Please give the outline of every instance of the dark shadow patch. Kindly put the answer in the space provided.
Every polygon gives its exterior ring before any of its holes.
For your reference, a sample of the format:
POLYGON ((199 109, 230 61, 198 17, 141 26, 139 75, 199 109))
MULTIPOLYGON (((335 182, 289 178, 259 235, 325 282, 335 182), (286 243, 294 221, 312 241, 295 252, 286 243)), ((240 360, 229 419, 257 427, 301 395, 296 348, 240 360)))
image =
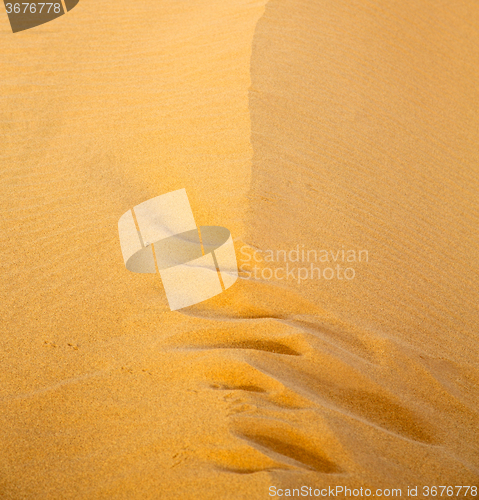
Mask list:
POLYGON ((335 474, 343 472, 338 465, 319 453, 308 450, 298 445, 285 440, 263 434, 240 434, 241 437, 261 447, 283 456, 291 459, 305 467, 306 469, 328 474, 335 474))

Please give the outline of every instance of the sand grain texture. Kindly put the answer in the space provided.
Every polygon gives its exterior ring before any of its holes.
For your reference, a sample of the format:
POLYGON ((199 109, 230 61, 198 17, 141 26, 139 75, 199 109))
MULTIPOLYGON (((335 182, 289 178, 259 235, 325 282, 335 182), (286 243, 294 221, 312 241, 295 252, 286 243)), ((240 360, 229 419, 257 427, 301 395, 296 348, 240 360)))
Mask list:
POLYGON ((194 499, 267 499, 268 487, 335 486, 382 488, 426 484, 477 484, 479 476, 478 355, 479 170, 478 149, 479 9, 474 2, 456 0, 442 7, 432 2, 317 2, 309 0, 153 2, 82 2, 69 14, 38 28, 12 35, 5 15, 0 17, 1 56, 0 163, 1 246, 0 497, 8 499, 194 499), (369 262, 358 265, 355 280, 302 282, 245 278, 211 301, 170 313, 159 277, 126 272, 123 266, 117 232, 117 219, 129 208, 152 197, 185 187, 198 225, 222 225, 230 229, 238 249, 312 249, 363 248, 369 251, 369 262))

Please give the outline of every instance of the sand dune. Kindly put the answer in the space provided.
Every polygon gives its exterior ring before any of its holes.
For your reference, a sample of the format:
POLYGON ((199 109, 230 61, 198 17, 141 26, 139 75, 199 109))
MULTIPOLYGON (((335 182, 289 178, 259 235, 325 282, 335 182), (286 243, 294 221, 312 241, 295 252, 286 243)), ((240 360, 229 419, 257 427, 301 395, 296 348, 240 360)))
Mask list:
POLYGON ((369 261, 352 264, 358 272, 354 279, 288 281, 301 295, 347 323, 330 334, 333 359, 324 359, 324 348, 319 348, 311 368, 280 369, 283 377, 302 380, 302 386, 341 415, 342 424, 335 434, 362 468, 361 477, 381 477, 394 483, 452 481, 462 476, 477 481, 477 402, 478 263, 478 140, 477 91, 470 83, 477 78, 478 11, 473 2, 457 2, 441 10, 431 3, 402 2, 400 15, 395 5, 298 2, 271 1, 257 26, 252 53, 250 105, 254 155, 248 242, 256 248, 357 249, 368 249, 369 261), (369 448, 370 459, 359 458, 358 452, 369 448))
POLYGON ((68 498, 235 499, 268 498, 268 487, 404 488, 414 485, 477 485, 479 474, 478 268, 479 246, 478 94, 479 10, 472 1, 456 1, 440 7, 434 2, 352 3, 305 0, 154 2, 132 3, 82 1, 70 14, 38 28, 12 35, 5 17, 0 16, 1 55, 1 285, 0 496, 7 499, 68 498), (228 228, 234 236, 242 280, 209 301, 173 313, 169 310, 159 277, 125 271, 117 235, 117 219, 128 209, 149 198, 180 188, 186 188, 198 224, 217 224, 228 228), (298 279, 299 268, 311 267, 354 267, 355 279, 298 279), (325 251, 329 261, 305 261, 287 257, 296 250, 325 251), (342 250, 367 251, 367 260, 342 261, 342 250), (285 264, 295 268, 294 278, 285 277, 285 264))

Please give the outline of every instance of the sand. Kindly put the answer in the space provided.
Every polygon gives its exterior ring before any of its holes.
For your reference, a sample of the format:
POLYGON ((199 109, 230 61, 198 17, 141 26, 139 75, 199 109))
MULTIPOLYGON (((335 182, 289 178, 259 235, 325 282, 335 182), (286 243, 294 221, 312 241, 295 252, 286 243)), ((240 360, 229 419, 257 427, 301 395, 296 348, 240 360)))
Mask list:
POLYGON ((1 268, 0 497, 8 499, 269 499, 269 487, 403 488, 416 485, 477 485, 479 480, 478 417, 479 234, 478 103, 479 10, 473 1, 431 2, 317 2, 312 0, 140 2, 82 0, 72 12, 50 23, 13 35, 5 15, 0 15, 0 140, 1 268), (186 187, 197 224, 226 226, 234 237, 242 278, 226 292, 204 303, 171 313, 159 276, 128 273, 123 264, 117 232, 117 220, 126 210, 154 196, 186 187), (298 267, 354 268, 354 279, 298 279, 298 267), (267 251, 285 250, 295 278, 275 278, 273 273, 287 264, 280 259, 265 263, 267 251), (296 261, 293 250, 329 251, 329 262, 296 261), (356 251, 356 261, 342 261, 342 251, 356 251))

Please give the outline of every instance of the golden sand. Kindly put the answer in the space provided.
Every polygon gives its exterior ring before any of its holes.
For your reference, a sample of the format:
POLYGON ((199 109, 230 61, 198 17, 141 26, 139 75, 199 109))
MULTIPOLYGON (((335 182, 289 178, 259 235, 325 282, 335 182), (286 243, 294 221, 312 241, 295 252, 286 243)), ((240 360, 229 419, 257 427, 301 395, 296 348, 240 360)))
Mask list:
POLYGON ((415 485, 477 485, 479 480, 478 391, 479 133, 479 11, 476 2, 455 0, 440 6, 435 2, 318 2, 313 0, 141 2, 82 0, 72 12, 50 23, 13 35, 5 15, 0 15, 0 136, 1 244, 0 497, 8 499, 268 499, 268 488, 348 486, 354 488, 405 488, 415 485), (116 221, 129 207, 180 187, 186 189, 198 224, 225 225, 234 236, 239 260, 271 250, 367 250, 368 262, 354 262, 355 279, 271 279, 246 276, 217 298, 171 313, 158 276, 129 273, 123 266, 116 221))

